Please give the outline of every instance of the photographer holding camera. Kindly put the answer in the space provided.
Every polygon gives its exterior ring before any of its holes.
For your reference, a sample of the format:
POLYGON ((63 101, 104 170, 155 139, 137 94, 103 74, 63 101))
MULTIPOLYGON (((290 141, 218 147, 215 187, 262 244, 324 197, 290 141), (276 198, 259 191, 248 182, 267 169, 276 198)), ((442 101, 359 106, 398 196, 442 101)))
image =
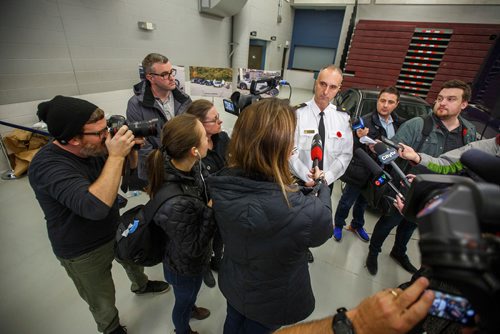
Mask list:
MULTIPOLYGON (((40 150, 33 159, 29 171, 29 180, 47 221, 48 234, 54 253, 74 283, 80 295, 88 305, 97 324, 98 331, 105 333, 127 333, 121 324, 115 304, 115 288, 111 273, 111 268, 114 255, 116 225, 119 218, 119 210, 116 198, 125 160, 130 156, 132 167, 137 163, 137 152, 130 149, 136 144, 142 144, 143 140, 135 138, 132 132, 124 125, 112 136, 109 132, 103 111, 90 102, 72 97, 56 96, 51 100, 39 104, 37 113, 40 119, 47 123, 48 130, 55 139, 40 150)), ((169 291, 169 284, 159 281, 149 281, 144 272, 144 268, 133 264, 121 263, 132 283, 131 288, 132 292, 139 294, 169 291)))
POLYGON ((161 147, 161 130, 166 122, 177 115, 184 113, 192 102, 191 98, 176 87, 175 77, 176 72, 168 58, 163 55, 156 53, 151 53, 146 56, 142 62, 142 65, 146 79, 133 86, 134 91, 134 95, 129 99, 126 112, 127 120, 135 122, 157 120, 156 125, 157 128, 156 135, 146 137, 146 141, 143 147, 139 151, 139 156, 138 177, 143 180, 147 180, 147 173, 146 162, 148 154, 153 150, 161 147))

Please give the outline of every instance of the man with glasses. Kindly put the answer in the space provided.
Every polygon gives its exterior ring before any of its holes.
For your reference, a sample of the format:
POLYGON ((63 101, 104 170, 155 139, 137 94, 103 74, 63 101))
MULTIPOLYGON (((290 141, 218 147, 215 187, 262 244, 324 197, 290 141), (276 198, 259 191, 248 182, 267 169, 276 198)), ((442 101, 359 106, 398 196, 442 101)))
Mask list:
MULTIPOLYGON (((417 151, 436 157, 446 152, 471 143, 476 140, 476 129, 472 124, 460 116, 461 111, 465 109, 471 96, 471 89, 465 82, 458 80, 451 80, 444 83, 436 99, 432 114, 425 118, 417 117, 407 121, 400 127, 392 141, 410 146, 417 151), (428 135, 423 134, 427 124, 429 131, 428 135)), ((417 270, 410 261, 406 253, 408 243, 416 227, 415 223, 408 221, 396 212, 389 215, 382 216, 376 223, 370 242, 368 255, 366 261, 366 266, 371 275, 375 275, 378 270, 377 258, 383 243, 393 228, 397 226, 395 240, 390 256, 408 272, 415 273, 417 270)), ((421 171, 414 165, 411 169, 402 168, 406 173, 417 174, 421 171)))
POLYGON ((128 121, 146 121, 157 119, 157 135, 147 137, 144 145, 139 151, 139 156, 138 177, 147 181, 147 175, 146 162, 147 156, 152 150, 161 146, 160 140, 161 130, 166 122, 177 115, 184 113, 192 102, 190 97, 182 92, 176 87, 175 78, 176 71, 167 57, 157 53, 151 53, 146 56, 142 62, 142 65, 146 79, 133 86, 134 91, 134 95, 129 99, 126 114, 128 121))
MULTIPOLYGON (((130 158, 132 167, 137 163, 137 151, 130 152, 134 144, 142 144, 143 139, 135 139, 131 131, 124 125, 112 137, 107 129, 103 111, 90 102, 70 97, 57 96, 51 100, 39 104, 37 115, 47 124, 49 132, 55 139, 40 150, 33 159, 29 171, 29 180, 45 216, 49 238, 55 255, 74 283, 80 296, 87 303, 96 323, 99 332, 108 333, 127 333, 121 325, 115 303, 115 289, 111 273, 111 269, 114 256, 116 225, 119 218, 119 208, 116 200, 123 167, 126 157, 130 158)), ((142 267, 133 264, 121 263, 132 283, 131 290, 137 294, 166 292, 170 287, 166 282, 149 280, 142 267)))

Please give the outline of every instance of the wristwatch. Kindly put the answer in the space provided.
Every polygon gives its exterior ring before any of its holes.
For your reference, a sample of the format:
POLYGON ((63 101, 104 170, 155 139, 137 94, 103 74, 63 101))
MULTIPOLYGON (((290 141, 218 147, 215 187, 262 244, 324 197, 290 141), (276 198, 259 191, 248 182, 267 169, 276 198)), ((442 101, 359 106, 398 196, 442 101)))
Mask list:
POLYGON ((355 334, 355 332, 351 322, 346 315, 347 309, 343 307, 342 307, 338 309, 337 308, 337 313, 333 318, 332 323, 332 327, 334 334, 355 334))

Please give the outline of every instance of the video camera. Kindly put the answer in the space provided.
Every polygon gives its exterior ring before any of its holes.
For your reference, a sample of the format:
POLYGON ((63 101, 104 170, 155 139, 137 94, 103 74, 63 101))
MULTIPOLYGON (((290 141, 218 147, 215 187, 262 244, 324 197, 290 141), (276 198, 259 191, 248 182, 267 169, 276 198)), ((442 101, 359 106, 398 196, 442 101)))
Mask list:
POLYGON ((468 178, 460 176, 432 175, 418 175, 413 181, 406 197, 406 202, 403 214, 406 219, 417 223, 420 234, 419 244, 422 266, 430 269, 432 278, 448 283, 457 288, 470 302, 480 317, 479 327, 482 333, 500 333, 500 204, 500 186, 492 183, 476 182, 468 178))
POLYGON ((279 77, 270 77, 268 78, 262 78, 258 80, 252 80, 250 87, 250 94, 246 95, 242 95, 240 91, 236 91, 231 95, 230 100, 226 99, 223 100, 224 106, 225 111, 234 115, 238 116, 244 109, 246 107, 254 102, 258 101, 262 98, 261 95, 277 89, 280 85, 284 85, 289 84, 283 80, 279 77))
POLYGON ((108 130, 113 137, 119 129, 124 125, 128 126, 129 130, 131 130, 135 137, 141 137, 156 136, 158 132, 157 129, 157 123, 158 119, 154 119, 146 121, 139 121, 133 122, 127 121, 125 117, 120 115, 111 115, 107 121, 108 130))

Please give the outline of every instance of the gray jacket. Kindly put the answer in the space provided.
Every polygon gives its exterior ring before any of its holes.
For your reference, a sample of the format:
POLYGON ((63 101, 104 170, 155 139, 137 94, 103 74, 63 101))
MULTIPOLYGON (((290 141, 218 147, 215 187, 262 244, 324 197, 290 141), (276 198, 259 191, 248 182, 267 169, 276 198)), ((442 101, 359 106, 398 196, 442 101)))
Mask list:
MULTIPOLYGON (((157 130, 156 136, 150 136, 146 138, 145 145, 139 151, 139 159, 138 176, 142 179, 147 180, 147 174, 146 163, 147 157, 152 150, 161 146, 161 130, 167 120, 161 108, 156 101, 153 95, 149 81, 145 80, 133 86, 134 91, 134 95, 129 99, 127 107, 126 116, 128 121, 146 121, 154 119, 158 119, 156 126, 157 130)), ((174 112, 176 116, 185 112, 192 102, 190 97, 176 88, 172 92, 174 100, 174 112)))
POLYGON ((496 138, 489 139, 486 139, 474 142, 453 150, 447 152, 435 158, 424 153, 420 153, 421 158, 420 165, 425 167, 434 172, 442 174, 454 174, 459 172, 464 168, 459 159, 464 152, 473 149, 478 149, 482 151, 496 156, 500 156, 500 147, 496 142, 496 138))

